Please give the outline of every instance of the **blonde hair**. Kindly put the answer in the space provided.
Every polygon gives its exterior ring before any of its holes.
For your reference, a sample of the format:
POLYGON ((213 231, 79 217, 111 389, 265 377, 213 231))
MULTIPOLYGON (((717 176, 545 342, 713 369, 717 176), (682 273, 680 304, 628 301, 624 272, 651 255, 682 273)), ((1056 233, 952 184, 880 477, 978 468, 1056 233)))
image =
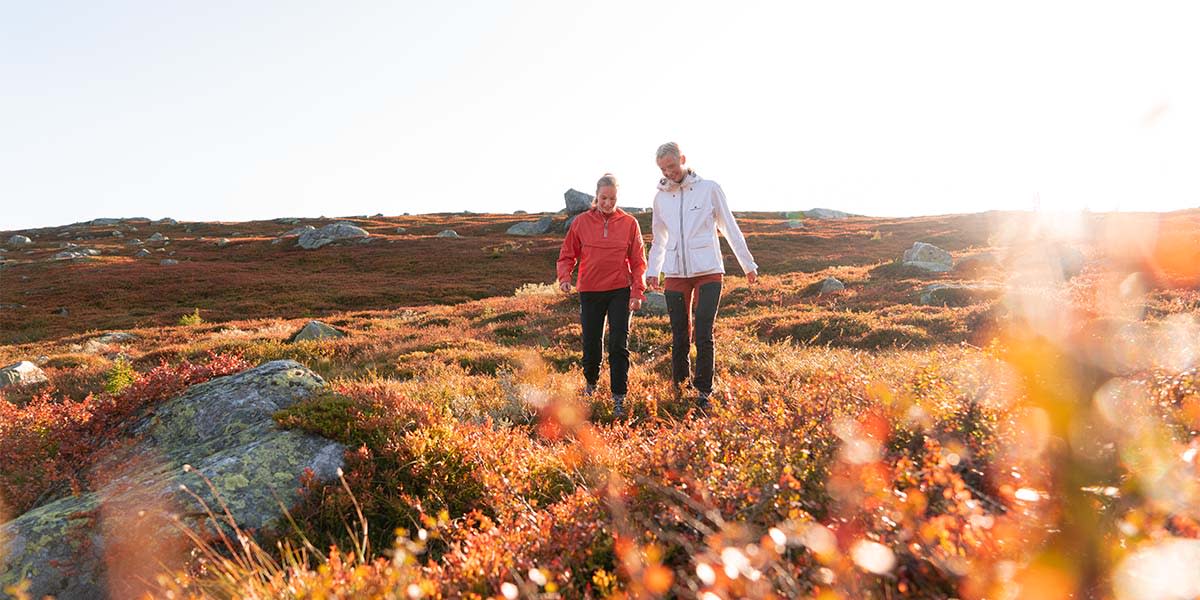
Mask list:
POLYGON ((680 157, 682 156, 679 146, 676 142, 668 142, 659 146, 656 153, 656 160, 661 159, 667 156, 680 157))
POLYGON ((596 186, 596 192, 598 193, 601 187, 610 186, 615 187, 619 186, 617 179, 612 173, 606 173, 598 179, 596 186))

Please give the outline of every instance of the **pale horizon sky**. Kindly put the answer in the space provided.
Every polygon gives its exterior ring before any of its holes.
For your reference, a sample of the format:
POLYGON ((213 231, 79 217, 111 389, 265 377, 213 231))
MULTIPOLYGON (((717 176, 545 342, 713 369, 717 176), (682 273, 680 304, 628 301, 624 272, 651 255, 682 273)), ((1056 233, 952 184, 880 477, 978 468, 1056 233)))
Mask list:
POLYGON ((1193 9, 1185 2, 1013 2, 989 4, 957 2, 347 2, 117 2, 0 3, 0 231, 58 225, 101 217, 165 217, 200 221, 461 211, 557 211, 568 187, 591 192, 599 175, 611 171, 621 179, 620 204, 649 207, 659 176, 652 153, 660 142, 676 140, 700 175, 720 182, 734 210, 799 210, 823 206, 867 215, 894 216, 1030 209, 1075 210, 1172 210, 1200 206, 1200 43, 1193 9))

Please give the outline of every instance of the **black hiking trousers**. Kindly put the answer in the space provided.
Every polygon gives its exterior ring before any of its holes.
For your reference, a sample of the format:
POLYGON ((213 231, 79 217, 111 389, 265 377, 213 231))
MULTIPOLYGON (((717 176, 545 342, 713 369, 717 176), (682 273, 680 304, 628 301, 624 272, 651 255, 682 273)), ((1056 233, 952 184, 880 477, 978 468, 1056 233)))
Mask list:
POLYGON ((628 333, 630 318, 629 305, 631 290, 627 287, 613 290, 597 292, 580 292, 580 315, 582 330, 583 352, 582 360, 584 376, 587 384, 594 386, 599 378, 604 328, 606 318, 608 322, 608 351, 611 393, 615 395, 627 394, 627 383, 629 364, 628 333))

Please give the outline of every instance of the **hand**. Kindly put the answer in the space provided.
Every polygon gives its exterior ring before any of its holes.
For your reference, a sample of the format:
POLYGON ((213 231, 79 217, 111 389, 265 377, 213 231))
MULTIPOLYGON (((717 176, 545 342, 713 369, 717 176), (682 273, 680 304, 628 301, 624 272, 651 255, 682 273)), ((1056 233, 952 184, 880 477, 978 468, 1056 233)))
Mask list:
POLYGON ((757 271, 752 271, 748 273, 747 272, 746 277, 748 286, 752 286, 756 284, 758 279, 757 271))
POLYGON ((568 281, 560 281, 559 286, 560 290, 565 293, 570 293, 571 289, 571 283, 568 281))
POLYGON ((649 289, 657 291, 659 288, 659 278, 656 276, 649 276, 646 280, 649 289))
POLYGON ((631 298, 629 302, 629 311, 636 311, 640 309, 644 300, 635 298, 631 298))

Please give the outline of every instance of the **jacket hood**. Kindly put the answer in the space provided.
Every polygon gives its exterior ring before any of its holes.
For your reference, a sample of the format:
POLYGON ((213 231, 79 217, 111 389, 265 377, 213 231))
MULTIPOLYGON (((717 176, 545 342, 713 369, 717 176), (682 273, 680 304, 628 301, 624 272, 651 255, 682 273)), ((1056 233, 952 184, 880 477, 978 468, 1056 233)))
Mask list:
MULTIPOLYGON (((664 177, 660 179, 657 187, 660 191, 669 192, 677 190, 681 184, 664 177)), ((683 180, 683 184, 691 185, 701 181, 701 177, 689 168, 683 180)))

